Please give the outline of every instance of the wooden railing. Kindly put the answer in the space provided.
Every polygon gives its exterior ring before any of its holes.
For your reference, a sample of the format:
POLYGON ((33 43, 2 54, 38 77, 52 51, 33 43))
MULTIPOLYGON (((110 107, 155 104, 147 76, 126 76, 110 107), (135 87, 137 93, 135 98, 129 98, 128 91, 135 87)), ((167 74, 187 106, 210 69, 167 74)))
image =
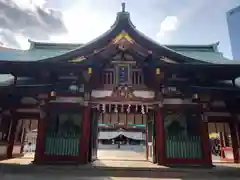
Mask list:
POLYGON ((167 158, 192 159, 200 159, 202 155, 201 148, 201 144, 200 137, 198 136, 180 137, 178 136, 168 136, 166 140, 166 152, 167 158))
POLYGON ((79 135, 75 134, 63 134, 65 135, 59 134, 48 134, 45 138, 45 154, 49 155, 60 156, 78 156, 79 154, 79 135))

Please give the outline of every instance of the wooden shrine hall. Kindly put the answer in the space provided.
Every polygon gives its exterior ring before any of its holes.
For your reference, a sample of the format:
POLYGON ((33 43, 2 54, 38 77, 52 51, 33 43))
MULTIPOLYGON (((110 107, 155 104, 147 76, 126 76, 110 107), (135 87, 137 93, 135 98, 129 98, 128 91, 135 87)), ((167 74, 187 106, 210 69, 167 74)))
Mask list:
POLYGON ((170 46, 161 45, 147 37, 136 29, 130 18, 130 13, 126 11, 123 3, 122 11, 117 14, 116 20, 107 32, 90 42, 82 45, 58 44, 31 42, 31 47, 27 52, 29 58, 40 49, 44 56, 30 59, 18 56, 14 59, 9 58, 0 60, 0 74, 12 74, 13 79, 0 84, 0 95, 1 99, 0 108, 0 155, 4 158, 11 158, 22 154, 22 147, 29 121, 35 118, 38 131, 34 163, 59 162, 73 162, 84 164, 91 162, 96 158, 98 133, 101 129, 98 125, 109 123, 112 127, 130 129, 135 124, 139 124, 146 135, 146 160, 162 165, 175 164, 185 164, 212 165, 211 149, 209 141, 209 133, 208 124, 214 122, 222 122, 228 124, 233 152, 233 161, 238 164, 240 160, 239 152, 240 146, 240 111, 238 107, 240 96, 238 80, 240 76, 240 64, 225 59, 217 49, 217 44, 189 46, 170 46), (57 47, 63 48, 72 46, 62 53, 47 56, 45 52, 56 51, 57 47), (194 57, 188 54, 198 53, 200 55, 194 57), (180 51, 185 48, 189 49, 184 52, 180 51))

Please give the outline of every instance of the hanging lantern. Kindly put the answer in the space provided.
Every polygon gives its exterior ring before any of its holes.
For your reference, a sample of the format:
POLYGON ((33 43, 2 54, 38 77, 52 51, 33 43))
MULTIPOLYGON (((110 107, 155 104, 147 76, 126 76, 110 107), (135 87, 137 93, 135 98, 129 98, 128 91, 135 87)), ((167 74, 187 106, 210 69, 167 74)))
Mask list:
POLYGON ((121 111, 123 114, 124 110, 124 105, 122 105, 121 107, 121 111))
POLYGON ((200 98, 199 97, 197 93, 195 93, 194 95, 193 93, 192 99, 196 100, 200 98))
POLYGON ((111 112, 111 104, 108 104, 108 112, 111 112))
POLYGON ((147 114, 149 109, 147 105, 146 107, 146 112, 147 114))
POLYGON ((152 51, 150 50, 148 50, 148 54, 152 54, 152 51))
POLYGON ((51 91, 50 95, 51 97, 55 97, 56 96, 56 92, 55 91, 51 91))
POLYGON ((141 109, 141 113, 144 114, 145 114, 144 107, 142 104, 141 109))
POLYGON ((114 112, 117 113, 118 113, 118 107, 119 106, 115 105, 114 112))
POLYGON ((106 108, 105 107, 105 103, 104 105, 103 103, 102 108, 103 113, 105 113, 106 108))
POLYGON ((92 74, 92 68, 90 66, 88 69, 88 74, 92 74))
POLYGON ((100 105, 98 104, 97 103, 96 108, 99 112, 100 108, 100 105))
POLYGON ((138 109, 138 105, 136 105, 135 110, 137 113, 138 109))
POLYGON ((160 75, 161 73, 160 68, 156 68, 156 75, 160 75))
POLYGON ((127 110, 128 113, 130 113, 130 111, 131 105, 129 103, 127 110))

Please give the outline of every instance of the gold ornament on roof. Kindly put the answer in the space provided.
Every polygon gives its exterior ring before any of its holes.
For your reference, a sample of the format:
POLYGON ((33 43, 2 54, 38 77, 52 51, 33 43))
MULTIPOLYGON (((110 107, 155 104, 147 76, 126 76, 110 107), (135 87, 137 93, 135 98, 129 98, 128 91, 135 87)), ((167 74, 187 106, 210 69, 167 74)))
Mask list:
POLYGON ((83 56, 80 57, 75 59, 70 60, 69 62, 82 62, 80 61, 87 59, 83 56))
POLYGON ((113 44, 121 44, 127 42, 133 44, 134 42, 134 41, 130 36, 129 34, 124 31, 123 31, 113 39, 113 44))

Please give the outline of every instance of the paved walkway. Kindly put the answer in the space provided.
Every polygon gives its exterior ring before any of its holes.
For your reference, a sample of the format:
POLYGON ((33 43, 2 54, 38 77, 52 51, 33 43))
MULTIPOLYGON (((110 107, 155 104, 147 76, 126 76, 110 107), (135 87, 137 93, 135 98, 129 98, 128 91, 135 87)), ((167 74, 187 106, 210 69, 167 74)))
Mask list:
POLYGON ((210 179, 215 180, 219 179, 230 180, 240 179, 240 166, 232 164, 218 164, 217 168, 210 169, 188 168, 170 168, 156 165, 146 161, 144 155, 146 155, 138 152, 113 150, 103 150, 99 152, 99 157, 100 159, 90 164, 83 166, 68 166, 64 165, 54 166, 47 165, 43 166, 38 166, 30 164, 33 159, 33 154, 29 154, 22 158, 11 159, 0 163, 0 180, 12 180, 16 179, 21 180, 38 180, 42 179, 49 180, 66 180, 64 179, 79 180, 85 179, 94 180, 131 180, 158 179, 173 180, 204 179, 210 179))
POLYGON ((104 160, 124 160, 128 161, 126 160, 138 161, 142 161, 146 160, 146 156, 145 152, 138 152, 123 150, 117 150, 119 149, 114 150, 110 149, 112 150, 99 150, 98 153, 98 158, 104 160))

